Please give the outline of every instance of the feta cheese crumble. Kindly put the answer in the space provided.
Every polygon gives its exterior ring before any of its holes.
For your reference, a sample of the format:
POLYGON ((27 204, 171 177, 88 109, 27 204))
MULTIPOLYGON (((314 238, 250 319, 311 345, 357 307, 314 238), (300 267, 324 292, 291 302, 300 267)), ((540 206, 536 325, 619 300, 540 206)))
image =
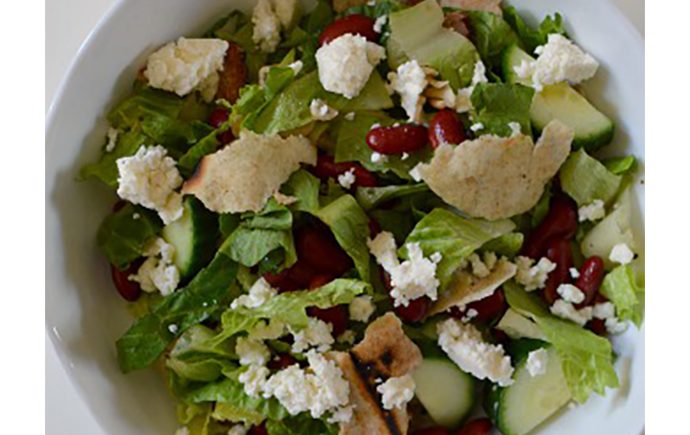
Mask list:
POLYGON ((284 323, 276 319, 272 319, 267 321, 263 320, 259 321, 249 332, 248 337, 254 340, 275 340, 286 334, 286 327, 284 323))
POLYGON ((179 327, 175 324, 169 324, 167 328, 169 332, 170 332, 173 334, 177 334, 178 330, 179 332, 179 327))
POLYGON ((228 42, 221 39, 201 38, 189 39, 182 37, 175 42, 170 42, 149 56, 144 74, 151 87, 173 92, 180 96, 184 96, 195 90, 199 90, 204 100, 208 102, 212 100, 216 93, 218 87, 219 77, 218 72, 223 69, 225 54, 229 46, 228 42))
POLYGON ((167 150, 159 145, 149 147, 141 146, 133 156, 119 158, 116 162, 118 170, 118 186, 117 193, 121 198, 157 211, 164 224, 170 223, 180 218, 183 212, 182 201, 182 196, 175 191, 182 183, 182 179, 176 166, 176 161, 167 155, 167 150))
POLYGON ((270 351, 264 343, 260 341, 245 337, 238 337, 236 341, 235 352, 239 357, 239 361, 241 365, 254 365, 263 366, 269 361, 270 355, 270 351))
POLYGON ((320 83, 327 91, 339 94, 351 99, 358 95, 366 84, 375 67, 385 56, 384 48, 368 41, 364 37, 347 33, 321 46, 316 53, 316 58, 320 83))
POLYGON ((559 34, 549 34, 547 44, 535 51, 539 56, 537 60, 526 66, 522 64, 515 71, 522 79, 531 76, 533 87, 539 91, 546 85, 554 84, 567 81, 572 84, 576 84, 593 77, 597 70, 599 65, 596 60, 567 38, 559 34))
POLYGON ((356 181, 356 177, 354 173, 354 168, 352 168, 344 173, 340 174, 337 179, 339 184, 344 188, 349 190, 356 181))
POLYGON ((627 330, 628 326, 628 322, 623 322, 618 319, 614 317, 615 318, 609 318, 605 320, 605 326, 608 333, 612 335, 616 335, 621 334, 627 330))
POLYGON ((477 132, 484 129, 484 127, 483 123, 479 122, 477 123, 475 123, 470 126, 470 130, 474 132, 477 132))
POLYGON ((370 317, 374 312, 376 308, 372 301, 372 297, 367 295, 359 296, 353 299, 349 305, 349 311, 350 319, 360 322, 367 322, 370 317))
POLYGON ((238 424, 233 426, 228 430, 227 435, 247 435, 249 431, 249 428, 244 425, 240 424, 238 424))
POLYGON ((476 62, 474 67, 472 80, 469 86, 459 90, 456 96, 455 108, 458 113, 462 113, 467 112, 472 109, 471 99, 470 99, 476 85, 488 82, 486 75, 486 69, 481 60, 476 62))
POLYGON ((593 306, 593 311, 592 313, 594 318, 605 320, 611 318, 615 318, 615 306, 610 302, 604 302, 602 303, 598 303, 593 306))
POLYGON ((478 254, 474 253, 467 257, 467 261, 471 267, 472 274, 479 278, 484 278, 488 277, 491 273, 492 269, 495 267, 498 260, 496 254, 492 252, 485 252, 482 259, 478 254))
POLYGON ((275 51, 280 41, 280 37, 281 25, 280 20, 272 4, 271 0, 259 0, 256 5, 253 11, 251 20, 253 25, 252 41, 264 52, 271 53, 275 51))
POLYGON ((245 393, 251 397, 259 397, 263 390, 270 372, 267 367, 256 365, 250 365, 246 370, 239 375, 238 380, 243 386, 245 393))
POLYGON ((534 265, 534 260, 528 257, 523 256, 519 256, 514 259, 518 269, 515 279, 518 283, 524 286, 526 291, 533 291, 539 289, 544 288, 549 273, 556 269, 556 264, 545 257, 540 258, 536 265, 534 265))
POLYGON ((332 335, 332 325, 317 318, 310 317, 308 321, 308 326, 301 330, 296 331, 289 327, 294 339, 292 347, 292 352, 297 353, 302 353, 308 349, 314 347, 321 352, 327 351, 335 341, 332 335))
POLYGON ((534 377, 545 374, 548 362, 548 354, 546 350, 542 348, 529 352, 526 364, 526 368, 530 376, 534 377))
POLYGON ((277 295, 277 290, 271 287, 271 286, 262 276, 251 287, 246 295, 241 295, 231 302, 231 309, 236 309, 239 307, 256 308, 262 305, 268 301, 273 297, 277 295))
POLYGON ((389 72, 388 77, 391 88, 401 96, 401 105, 408 116, 409 122, 420 122, 423 113, 422 109, 426 99, 422 94, 427 85, 426 73, 416 60, 411 60, 400 65, 395 72, 389 72))
POLYGON ((574 304, 578 304, 584 301, 585 295, 579 288, 571 284, 562 284, 557 287, 557 292, 561 297, 564 301, 569 302, 574 304))
POLYGON ((391 377, 383 383, 377 386, 376 391, 382 395, 382 404, 384 409, 388 410, 392 410, 395 408, 404 409, 407 404, 414 396, 415 386, 415 382, 412 376, 407 374, 399 377, 391 377))
POLYGON ((383 15, 378 17, 375 21, 373 29, 376 33, 382 33, 383 29, 386 24, 388 20, 388 16, 387 15, 383 15))
POLYGON ((634 258, 634 253, 626 243, 619 243, 614 246, 611 251, 609 256, 609 260, 616 263, 623 265, 629 264, 634 258))
POLYGON ((175 251, 174 247, 161 238, 157 238, 148 244, 143 253, 146 259, 139 268, 136 274, 130 275, 128 279, 139 283, 142 290, 148 292, 153 292, 158 291, 164 296, 171 294, 176 289, 180 279, 179 271, 174 263, 174 255, 175 251))
POLYGON ((606 213, 604 203, 601 199, 595 199, 591 204, 585 205, 578 209, 578 216, 579 222, 590 221, 594 221, 599 220, 605 217, 606 213))
POLYGON ((569 268, 569 273, 571 277, 571 278, 575 279, 579 278, 580 274, 577 268, 573 267, 569 268))
POLYGON ((372 152, 370 159, 372 163, 382 164, 387 162, 389 157, 385 155, 377 152, 372 152))
POLYGON ((349 121, 353 121, 355 118, 355 112, 348 112, 344 117, 345 120, 349 121))
POLYGON ((464 324, 454 319, 449 319, 437 324, 437 331, 439 335, 438 344, 446 353, 462 370, 471 374, 479 379, 488 379, 500 386, 507 386, 513 384, 512 375, 514 370, 511 364, 510 357, 506 355, 502 346, 488 343, 484 341, 479 330, 471 324, 464 324))
POLYGON ((579 310, 575 308, 573 304, 562 299, 557 299, 550 308, 550 312, 556 316, 573 322, 583 327, 588 321, 592 319, 593 311, 592 306, 585 307, 579 310))
POLYGON ((406 247, 409 259, 400 263, 397 257, 395 241, 391 232, 382 231, 373 239, 366 241, 370 251, 377 261, 390 276, 392 288, 390 294, 394 301, 394 306, 408 306, 411 300, 426 296, 436 301, 439 282, 435 276, 437 263, 441 259, 439 255, 433 256, 436 261, 424 257, 421 249, 418 243, 408 243, 406 247))
POLYGON ((107 141, 105 149, 105 152, 109 153, 113 151, 115 148, 117 144, 117 140, 120 132, 118 129, 111 127, 110 126, 107 132, 107 141))
POLYGON ((521 134, 521 127, 520 123, 516 122, 509 122, 508 125, 511 131, 511 137, 513 137, 517 136, 521 134))
POLYGON ((422 164, 423 163, 419 163, 409 171, 409 175, 411 176, 414 181, 419 182, 422 180, 422 175, 420 171, 422 164))
POLYGON ((310 104, 310 112, 314 120, 321 121, 329 121, 337 117, 339 112, 335 109, 329 106, 328 106, 326 102, 320 99, 313 99, 310 104))

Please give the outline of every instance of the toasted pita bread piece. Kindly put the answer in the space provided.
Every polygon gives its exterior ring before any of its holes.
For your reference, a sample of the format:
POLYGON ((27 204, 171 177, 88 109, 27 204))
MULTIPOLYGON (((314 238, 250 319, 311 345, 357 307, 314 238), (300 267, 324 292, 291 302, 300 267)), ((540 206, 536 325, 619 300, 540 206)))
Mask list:
POLYGON ((260 211, 267 201, 303 162, 312 165, 316 163, 316 149, 309 140, 301 136, 291 136, 284 138, 278 135, 262 135, 243 130, 239 138, 224 148, 203 158, 195 174, 183 185, 182 193, 192 194, 202 201, 209 210, 220 213, 233 213, 249 211, 260 211))
POLYGON ((445 144, 437 148, 430 163, 418 166, 420 175, 433 191, 447 203, 474 217, 480 217, 492 220, 507 218, 528 211, 536 204, 543 192, 545 184, 554 176, 569 154, 574 131, 556 119, 547 125, 535 146, 530 137, 522 134, 511 137, 500 137, 492 135, 484 135, 474 140, 466 141, 455 147, 445 144))

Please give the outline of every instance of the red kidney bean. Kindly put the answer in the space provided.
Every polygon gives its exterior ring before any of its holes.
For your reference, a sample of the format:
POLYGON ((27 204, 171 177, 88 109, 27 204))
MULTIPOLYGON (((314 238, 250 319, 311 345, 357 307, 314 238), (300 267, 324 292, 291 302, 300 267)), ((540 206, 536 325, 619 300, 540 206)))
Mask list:
POLYGON ((381 127, 373 128, 366 134, 366 144, 373 150, 380 153, 389 155, 407 153, 416 151, 424 147, 428 141, 428 137, 427 128, 421 125, 411 124, 404 124, 399 126, 381 127))
POLYGON ((136 273, 142 261, 135 261, 127 269, 123 270, 118 269, 115 265, 111 265, 111 274, 113 282, 119 294, 126 300, 132 302, 137 300, 141 294, 141 289, 139 283, 135 281, 129 280, 129 276, 136 273))
POLYGON ((449 430, 441 426, 437 426, 435 427, 431 427, 418 430, 417 430, 411 434, 413 435, 449 435, 449 430))
POLYGON ((455 112, 449 109, 443 109, 435 114, 431 119, 429 123, 428 138, 431 145, 434 149, 444 143, 451 144, 458 144, 464 141, 466 137, 464 129, 455 112))
POLYGON ((468 304, 461 317, 465 316, 468 310, 473 309, 477 311, 477 315, 471 319, 472 321, 483 322, 487 322, 500 316, 507 310, 507 305, 503 290, 499 288, 490 296, 480 300, 468 304))
POLYGON ((422 296, 409 302, 407 306, 400 305, 394 308, 395 312, 402 321, 406 323, 415 323, 420 321, 425 318, 429 310, 432 301, 426 296, 422 296))
POLYGON ((314 317, 332 325, 332 335, 336 337, 343 333, 347 329, 349 318, 348 308, 344 305, 337 305, 332 307, 324 309, 312 306, 307 308, 307 313, 310 317, 314 317))
POLYGON ((491 431, 493 426, 491 422, 488 418, 480 418, 471 421, 465 424, 462 428, 457 431, 455 435, 488 435, 491 431))
POLYGON ((225 145, 233 141, 234 141, 235 137, 231 130, 227 130, 217 135, 217 139, 219 140, 220 144, 225 145))
POLYGON ((313 171, 316 176, 322 179, 334 178, 335 180, 340 175, 354 169, 355 180, 353 184, 354 187, 376 187, 378 183, 374 174, 363 167, 359 164, 354 162, 345 162, 335 163, 332 156, 324 155, 320 155, 317 160, 317 164, 314 168, 313 171))
POLYGON ((251 427, 248 432, 248 435, 268 435, 268 432, 265 426, 265 423, 261 423, 260 425, 251 427))
POLYGON ((556 267, 553 271, 549 273, 544 291, 544 297, 549 305, 553 304, 559 297, 556 289, 562 284, 571 282, 571 278, 569 270, 573 265, 573 258, 571 245, 569 240, 559 238, 555 238, 548 241, 546 248, 546 257, 553 262, 556 263, 556 267))
POLYGON ((586 328, 600 336, 606 336, 608 335, 604 320, 596 318, 591 320, 586 324, 586 328))
POLYGON ((543 221, 533 230, 527 236, 522 252, 523 255, 536 259, 543 256, 547 244, 549 240, 556 237, 567 240, 573 237, 577 229, 578 219, 577 207, 573 200, 564 195, 558 195, 551 200, 550 209, 543 221))
POLYGON ((304 289, 309 288, 310 284, 315 276, 316 274, 315 270, 305 261, 300 258, 296 263, 287 270, 288 277, 300 287, 300 289, 304 289))
MULTIPOLYGON (((228 110, 222 107, 218 107, 213 110, 209 116, 208 122, 213 128, 217 129, 224 123, 228 120, 229 114, 228 110)), ((232 142, 235 138, 231 130, 228 130, 216 136, 221 144, 226 144, 232 142)))
POLYGON ((293 356, 288 353, 279 353, 267 363, 267 367, 272 370, 281 370, 290 366, 297 363, 297 360, 293 356))
POLYGON ((319 46, 328 43, 342 35, 349 33, 363 36, 368 40, 372 42, 378 42, 380 35, 374 31, 374 27, 375 21, 367 16, 360 14, 352 14, 336 20, 327 26, 322 32, 319 38, 319 46))
POLYGON ((309 284, 309 289, 312 290, 319 288, 325 285, 334 279, 329 275, 321 274, 322 275, 317 275, 312 278, 309 284))
POLYGON ((123 200, 119 200, 115 202, 112 207, 112 212, 114 213, 118 211, 124 207, 127 203, 127 201, 123 200))
POLYGON ((370 218, 368 223, 369 235, 372 239, 376 237, 382 230, 381 226, 380 225, 376 219, 370 218))
POLYGON ((596 296, 602 283, 605 273, 604 266, 604 262, 599 256, 592 256, 585 260, 579 271, 579 276, 575 282, 575 286, 579 288, 585 295, 584 301, 576 306, 578 309, 586 306, 594 302, 596 296))
POLYGON ((304 261, 309 266, 318 273, 329 274, 336 277, 340 276, 352 267, 352 260, 339 245, 329 230, 309 226, 311 227, 304 227, 296 231, 295 240, 296 249, 299 259, 304 261))
POLYGON ((299 290, 304 288, 290 278, 289 273, 289 269, 285 269, 277 274, 275 274, 268 272, 263 275, 263 278, 273 287, 277 289, 279 293, 289 292, 299 290))
POLYGON ((511 340, 511 339, 505 332, 501 330, 496 328, 492 328, 491 331, 496 343, 507 345, 511 340))

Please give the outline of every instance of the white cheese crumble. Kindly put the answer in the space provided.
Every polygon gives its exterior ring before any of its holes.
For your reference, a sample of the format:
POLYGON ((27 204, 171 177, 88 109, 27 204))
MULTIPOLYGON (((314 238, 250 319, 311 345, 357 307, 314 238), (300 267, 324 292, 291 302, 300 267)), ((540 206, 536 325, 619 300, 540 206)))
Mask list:
POLYGON ((490 275, 491 271, 495 266, 498 260, 496 254, 492 252, 485 252, 482 259, 478 254, 474 253, 467 257, 467 261, 471 267, 472 274, 479 278, 485 278, 490 275))
POLYGON ((601 199, 596 199, 591 203, 583 206, 578 209, 578 218, 580 222, 588 221, 595 221, 604 218, 606 214, 604 203, 601 199))
POLYGON ((175 324, 169 324, 167 328, 169 332, 170 332, 173 334, 177 334, 178 330, 179 332, 179 327, 175 324))
POLYGON ((616 263, 623 265, 629 264, 634 258, 634 253, 626 243, 619 243, 614 246, 611 251, 609 256, 609 260, 616 263))
POLYGON ((356 177, 354 173, 354 168, 353 168, 341 174, 337 177, 338 182, 342 187, 349 190, 356 181, 356 177))
POLYGON ((567 284, 562 284, 557 287, 557 292, 561 297, 564 301, 569 302, 574 304, 578 304, 584 301, 585 295, 579 288, 574 285, 565 283, 567 284))
POLYGON ((270 377, 263 387, 263 398, 274 397, 293 415, 308 411, 313 418, 319 418, 327 412, 333 412, 333 421, 346 421, 351 415, 351 408, 347 411, 350 391, 348 382, 344 379, 341 369, 332 361, 327 360, 324 356, 314 351, 310 351, 306 354, 309 364, 308 371, 299 368, 297 364, 288 367, 276 373, 270 377))
POLYGON ((395 72, 389 72, 388 77, 391 88, 401 96, 401 105, 408 116, 409 122, 420 122, 423 112, 423 106, 426 100, 422 94, 428 83, 426 73, 416 60, 411 60, 400 65, 395 72))
POLYGON ((414 181, 419 182, 422 180, 422 176, 420 170, 422 163, 419 163, 409 171, 409 175, 411 176, 414 181))
POLYGON ((395 408, 404 409, 407 404, 414 396, 415 386, 415 382, 412 376, 407 374, 399 377, 391 377, 383 383, 377 386, 376 391, 382 395, 382 404, 384 409, 388 410, 392 410, 395 408))
POLYGON ((248 338, 255 340, 274 340, 283 336, 286 332, 286 327, 284 323, 276 319, 272 319, 268 321, 261 320, 249 331, 248 338))
POLYGON ((602 303, 598 303, 593 306, 593 311, 592 313, 594 318, 605 320, 611 318, 615 318, 615 306, 610 302, 604 302, 602 303))
POLYGON ((517 273, 515 278, 518 283, 524 286, 526 291, 533 291, 539 289, 544 288, 549 273, 556 269, 556 264, 552 262, 547 258, 542 256, 535 266, 534 264, 534 260, 528 257, 520 256, 515 258, 515 263, 518 268, 517 273))
POLYGON ((172 92, 180 96, 184 96, 195 90, 199 90, 206 102, 211 101, 216 93, 219 80, 218 72, 223 69, 225 54, 229 46, 228 42, 221 39, 199 38, 189 39, 181 37, 175 42, 170 42, 149 56, 144 75, 148 80, 150 86, 172 92))
POLYGON ((167 243, 161 238, 157 238, 148 244, 143 253, 146 259, 139 268, 136 274, 130 275, 128 279, 139 283, 142 290, 149 292, 159 291, 164 297, 175 291, 180 279, 179 271, 174 263, 174 258, 175 250, 173 246, 167 243))
POLYGON ((516 122, 509 122, 508 125, 511 131, 511 137, 513 137, 517 136, 521 134, 521 127, 520 123, 516 122))
POLYGON ((273 193, 273 197, 276 201, 278 203, 282 205, 290 205, 298 201, 298 198, 293 196, 282 194, 284 193, 278 192, 273 193))
POLYGON ((109 153, 113 151, 115 148, 117 144, 117 140, 120 132, 118 129, 111 127, 110 126, 107 132, 107 141, 105 149, 105 152, 109 153))
POLYGON ((332 325, 317 318, 310 317, 308 321, 308 326, 303 329, 296 331, 289 327, 294 339, 292 347, 292 352, 297 353, 302 353, 308 349, 314 347, 321 352, 327 351, 335 341, 332 335, 332 325))
POLYGON ((473 308, 469 308, 461 318, 462 323, 467 323, 471 321, 473 319, 479 315, 477 314, 479 314, 477 310, 473 308))
POLYGON ((137 220, 141 218, 141 215, 138 213, 133 213, 132 218, 132 219, 137 220))
POLYGON ((240 424, 238 424, 233 426, 228 430, 227 435, 247 435, 249 431, 249 428, 244 425, 240 424))
POLYGON ((383 15, 378 17, 375 21, 373 29, 376 33, 382 33, 383 29, 386 24, 388 20, 388 16, 387 15, 383 15))
POLYGON ((271 0, 259 0, 256 5, 253 11, 252 16, 253 29, 252 40, 259 47, 261 51, 269 53, 275 51, 280 41, 280 35, 281 25, 280 20, 274 9, 271 0))
POLYGON ((402 152, 404 153, 401 156, 401 160, 407 160, 410 156, 410 154, 406 152, 402 152))
POLYGON ((621 334, 627 330, 628 326, 628 322, 623 322, 616 318, 609 318, 605 320, 605 326, 608 333, 612 335, 616 335, 621 334))
POLYGON ((577 268, 573 267, 569 268, 569 273, 571 277, 571 278, 575 279, 579 278, 580 274, 577 268))
POLYGON ((583 327, 588 321, 592 319, 593 311, 592 306, 585 307, 579 310, 575 308, 573 304, 562 299, 557 299, 550 308, 551 313, 558 317, 571 321, 583 327))
POLYGON ((348 112, 345 116, 344 114, 344 119, 348 121, 353 121, 355 118, 355 112, 348 112))
POLYGON ((440 255, 433 256, 436 261, 424 257, 421 249, 418 243, 408 243, 406 247, 409 259, 400 263, 397 257, 395 241, 391 233, 382 231, 373 240, 369 239, 367 243, 371 253, 390 276, 392 288, 390 294, 394 301, 394 306, 408 306, 411 300, 426 296, 436 301, 439 282, 435 276, 437 263, 440 259, 440 255))
POLYGON ((546 350, 542 348, 529 352, 526 364, 526 368, 530 376, 534 377, 542 375, 546 372, 548 361, 548 354, 546 350))
POLYGON ((267 367, 255 365, 250 365, 246 370, 239 375, 238 380, 243 386, 245 393, 251 397, 258 397, 262 392, 270 372, 267 367))
POLYGON ((293 70, 295 76, 296 76, 300 73, 303 68, 303 63, 300 59, 289 64, 288 67, 293 70))
POLYGON ((462 113, 467 112, 472 109, 472 106, 470 97, 476 86, 480 83, 484 83, 488 82, 486 75, 486 69, 481 60, 480 60, 475 63, 471 84, 467 87, 460 89, 456 95, 455 108, 458 113, 462 113))
POLYGON ((480 122, 476 123, 475 123, 470 126, 470 130, 474 132, 477 132, 484 129, 484 124, 480 122))
POLYGON ((364 37, 347 33, 321 46, 316 53, 316 58, 320 82, 327 91, 339 94, 351 99, 358 95, 364 87, 375 67, 385 56, 384 48, 368 41, 364 37))
POLYGON ((314 120, 321 121, 329 121, 337 117, 339 112, 335 109, 331 107, 324 101, 320 99, 313 99, 310 104, 310 112, 314 120))
POLYGON ((514 370, 511 364, 510 357, 506 355, 502 346, 488 343, 484 341, 479 330, 471 324, 464 324, 454 319, 449 319, 438 324, 437 331, 439 335, 438 344, 446 353, 462 370, 471 374, 479 379, 488 379, 500 386, 507 386, 513 384, 512 375, 514 370))
POLYGON ((385 155, 377 152, 372 152, 370 159, 372 163, 383 164, 387 162, 389 157, 385 155))
POLYGON ((264 304, 277 294, 277 290, 271 287, 271 285, 262 277, 257 280, 251 287, 246 295, 241 295, 231 302, 231 309, 236 309, 239 307, 256 308, 264 304))
POLYGON ((185 426, 183 427, 181 427, 176 430, 174 435, 190 435, 189 429, 185 426))
POLYGON ((236 341, 235 352, 239 357, 239 361, 241 365, 254 365, 263 366, 269 361, 270 355, 270 351, 264 343, 260 341, 245 337, 238 337, 236 341))
POLYGON ((360 322, 367 322, 370 317, 374 312, 376 308, 372 301, 372 297, 367 295, 359 296, 355 298, 350 302, 349 307, 349 311, 350 319, 360 322))
POLYGON ((167 150, 159 145, 149 147, 141 146, 133 156, 119 158, 116 162, 118 170, 118 186, 117 193, 121 198, 157 211, 164 224, 170 223, 180 218, 183 212, 182 201, 182 196, 175 191, 182 183, 182 179, 176 166, 176 161, 167 155, 167 150))

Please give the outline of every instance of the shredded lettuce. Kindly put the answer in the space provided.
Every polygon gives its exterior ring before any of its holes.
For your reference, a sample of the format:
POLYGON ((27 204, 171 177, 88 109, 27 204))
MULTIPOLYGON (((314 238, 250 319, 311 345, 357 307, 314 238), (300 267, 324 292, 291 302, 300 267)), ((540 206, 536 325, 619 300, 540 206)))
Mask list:
POLYGON ((474 46, 469 40, 459 33, 443 27, 444 16, 441 6, 434 0, 425 0, 414 6, 389 14, 389 20, 391 32, 390 39, 398 47, 410 58, 417 60, 421 64, 428 65, 438 71, 443 80, 449 81, 450 85, 456 90, 469 84, 473 75, 475 63, 480 58, 474 46))
POLYGON ((399 185, 393 185, 382 187, 359 187, 356 192, 356 197, 359 203, 365 210, 369 210, 394 199, 410 195, 430 192, 429 187, 422 182, 417 184, 399 185))
POLYGON ((295 416, 291 416, 280 421, 272 420, 267 421, 266 428, 269 435, 301 435, 305 434, 316 435, 337 435, 339 432, 339 426, 335 424, 330 424, 321 419, 313 419, 307 414, 302 414, 295 416))
POLYGON ((621 182, 621 177, 612 173, 600 162, 596 159, 588 155, 584 149, 580 149, 571 154, 559 170, 561 186, 564 192, 565 192, 576 201, 579 206, 587 205, 598 199, 608 203, 614 198, 619 189, 621 182))
POLYGON ((143 145, 149 143, 149 138, 139 130, 137 129, 118 134, 117 140, 115 148, 110 152, 104 152, 101 156, 98 162, 88 164, 81 168, 79 176, 80 179, 86 179, 92 177, 97 178, 112 188, 117 188, 118 171, 116 162, 119 158, 133 155, 143 145))
POLYGON ((201 270, 187 286, 178 290, 153 307, 150 313, 138 319, 116 343, 120 368, 125 373, 146 367, 155 362, 175 337, 194 325, 201 323, 227 304, 229 300, 237 296, 238 289, 233 285, 238 265, 223 253, 218 253, 207 267, 201 270), (175 325, 175 333, 170 331, 169 325, 175 325))
POLYGON ((281 188, 281 193, 297 198, 297 201, 289 206, 290 210, 303 211, 311 213, 315 213, 319 208, 319 196, 320 180, 306 170, 299 170, 292 174, 288 180, 281 188))
POLYGON ((147 244, 162 230, 162 223, 154 211, 127 203, 122 208, 106 217, 100 226, 97 235, 97 245, 105 255, 110 263, 121 269, 125 269, 131 262, 142 256, 147 244), (135 214, 140 217, 134 219, 135 214))
POLYGON ((512 130, 508 124, 515 121, 520 124, 522 133, 530 135, 531 131, 530 117, 529 113, 534 93, 532 88, 518 84, 488 83, 479 83, 475 88, 471 96, 471 100, 473 108, 472 115, 472 122, 483 124, 483 129, 478 133, 483 134, 488 133, 506 137, 512 135, 512 130))
MULTIPOLYGON (((438 252, 442 255, 442 259, 437 266, 437 276, 443 288, 451 280, 453 273, 459 265, 461 261, 487 242, 508 233, 514 229, 515 225, 509 220, 488 221, 480 219, 465 218, 446 209, 436 208, 419 221, 407 238, 405 243, 418 243, 426 257, 438 252)), ((404 246, 399 249, 402 256, 406 256, 406 250, 404 246)))
POLYGON ((638 284, 633 269, 630 265, 620 265, 606 275, 600 289, 600 293, 605 296, 615 305, 618 318, 623 321, 630 320, 638 327, 642 324, 644 305, 644 288, 638 284))
POLYGON ((166 360, 166 366, 181 378, 193 381, 208 382, 214 381, 220 377, 223 371, 231 370, 235 365, 228 359, 234 356, 224 343, 218 346, 211 347, 204 344, 216 334, 212 330, 202 325, 193 325, 179 337, 166 360))
POLYGON ((369 251, 366 243, 369 232, 368 226, 369 218, 354 198, 350 195, 343 195, 318 211, 314 214, 329 227, 334 235, 336 240, 343 249, 352 259, 359 274, 362 279, 369 279, 369 251))
POLYGON ((565 35, 566 33, 562 17, 560 14, 556 13, 552 16, 546 16, 537 29, 531 27, 521 18, 514 6, 505 6, 503 9, 503 18, 516 32, 522 44, 522 46, 528 53, 533 53, 536 47, 546 44, 548 35, 554 33, 565 35))
POLYGON ((470 10, 462 12, 467 16, 471 33, 471 39, 484 63, 491 68, 499 66, 501 62, 503 50, 519 41, 517 35, 505 20, 499 15, 490 12, 470 10))
POLYGON ((634 172, 637 167, 637 161, 634 156, 627 156, 623 157, 615 157, 606 159, 602 161, 605 167, 612 173, 616 175, 623 175, 634 172))
POLYGON ((529 294, 512 281, 503 285, 506 298, 510 307, 519 313, 532 319, 543 333, 547 341, 553 345, 561 358, 563 372, 574 400, 583 404, 593 392, 603 396, 607 387, 614 388, 619 386, 618 378, 613 366, 613 356, 611 344, 608 340, 580 327, 574 323, 563 320, 550 315, 545 305, 537 296, 529 294))
POLYGON ((482 246, 482 250, 494 252, 499 255, 510 257, 513 257, 518 254, 522 246, 524 239, 524 235, 519 232, 511 232, 489 241, 482 246))

